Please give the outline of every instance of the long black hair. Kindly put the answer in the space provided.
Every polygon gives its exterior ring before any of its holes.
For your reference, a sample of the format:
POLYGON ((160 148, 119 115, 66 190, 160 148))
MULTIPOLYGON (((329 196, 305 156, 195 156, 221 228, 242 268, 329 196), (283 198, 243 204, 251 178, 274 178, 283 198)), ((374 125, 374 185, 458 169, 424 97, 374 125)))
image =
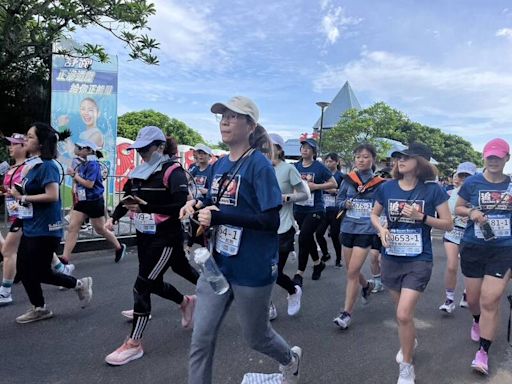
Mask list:
POLYGON ((71 132, 67 130, 60 132, 57 131, 48 124, 41 122, 34 122, 29 126, 35 128, 35 132, 40 145, 40 155, 41 159, 48 160, 56 159, 58 156, 57 146, 57 142, 64 140, 70 136, 71 132))

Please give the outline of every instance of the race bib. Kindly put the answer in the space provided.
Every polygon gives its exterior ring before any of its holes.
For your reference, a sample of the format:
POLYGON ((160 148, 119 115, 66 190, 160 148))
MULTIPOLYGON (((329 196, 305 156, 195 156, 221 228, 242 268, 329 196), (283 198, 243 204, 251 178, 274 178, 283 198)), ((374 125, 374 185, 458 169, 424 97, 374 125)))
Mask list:
POLYGON ((134 221, 135 227, 138 231, 147 234, 155 234, 156 232, 156 225, 154 215, 149 213, 136 213, 134 217, 134 221))
POLYGON ((215 247, 216 251, 224 256, 230 257, 238 254, 242 236, 243 228, 225 225, 222 225, 218 227, 216 234, 216 240, 215 247))
POLYGON ((77 185, 76 191, 77 193, 77 197, 78 201, 85 201, 86 199, 86 191, 84 187, 82 186, 77 185))
POLYGON ((336 204, 336 196, 334 196, 330 194, 324 194, 324 201, 325 207, 334 207, 336 204))
MULTIPOLYGON (((494 233, 497 238, 504 237, 510 237, 511 235, 510 216, 506 214, 491 214, 487 216, 490 225, 494 233)), ((474 228, 475 237, 480 239, 484 239, 483 234, 478 224, 475 223, 474 228)))
POLYGON ((417 228, 413 229, 391 229, 390 232, 389 245, 386 249, 387 255, 399 256, 412 257, 420 255, 423 251, 422 234, 421 228, 417 228))
POLYGON ((445 231, 444 238, 445 239, 458 245, 460 245, 462 239, 465 231, 465 228, 455 226, 452 231, 446 232, 445 231))
POLYGON ((373 207, 373 201, 366 199, 353 199, 351 208, 347 212, 346 216, 357 219, 362 218, 369 218, 373 207))
POLYGON ((6 197, 5 202, 9 217, 16 217, 22 219, 33 219, 33 207, 31 203, 24 203, 23 205, 12 197, 6 197))

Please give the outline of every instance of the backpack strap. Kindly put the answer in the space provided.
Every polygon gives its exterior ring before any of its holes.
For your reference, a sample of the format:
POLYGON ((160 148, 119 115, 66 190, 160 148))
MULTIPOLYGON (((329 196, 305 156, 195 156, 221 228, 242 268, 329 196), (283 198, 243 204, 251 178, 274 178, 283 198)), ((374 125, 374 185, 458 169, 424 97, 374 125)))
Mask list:
POLYGON ((169 181, 170 177, 175 170, 181 167, 181 164, 180 164, 176 162, 175 163, 168 167, 165 172, 163 178, 163 183, 166 188, 170 187, 169 186, 169 181))
POLYGON ((359 176, 356 172, 352 171, 342 176, 345 181, 350 184, 356 188, 363 185, 363 183, 359 176))

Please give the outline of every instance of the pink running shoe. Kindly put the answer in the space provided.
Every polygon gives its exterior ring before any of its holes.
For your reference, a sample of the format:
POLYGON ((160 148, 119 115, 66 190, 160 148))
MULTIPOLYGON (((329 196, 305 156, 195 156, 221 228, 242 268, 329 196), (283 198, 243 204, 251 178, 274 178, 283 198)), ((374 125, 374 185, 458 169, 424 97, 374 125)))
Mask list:
POLYGON ((488 356, 487 352, 484 351, 481 347, 477 352, 474 359, 471 364, 471 366, 475 371, 480 373, 484 375, 488 375, 488 356))
POLYGON ((473 323, 471 329, 471 340, 475 342, 479 342, 480 340, 480 328, 479 323, 476 323, 473 319, 473 323))
POLYGON ((127 339, 120 347, 110 354, 106 356, 105 360, 107 364, 111 365, 116 366, 124 365, 133 360, 141 358, 143 355, 143 351, 142 344, 134 342, 129 339, 127 339))
POLYGON ((187 329, 193 327, 193 318, 196 300, 196 295, 186 295, 188 296, 184 296, 185 302, 185 303, 180 305, 180 309, 182 313, 182 317, 181 322, 182 326, 187 329))

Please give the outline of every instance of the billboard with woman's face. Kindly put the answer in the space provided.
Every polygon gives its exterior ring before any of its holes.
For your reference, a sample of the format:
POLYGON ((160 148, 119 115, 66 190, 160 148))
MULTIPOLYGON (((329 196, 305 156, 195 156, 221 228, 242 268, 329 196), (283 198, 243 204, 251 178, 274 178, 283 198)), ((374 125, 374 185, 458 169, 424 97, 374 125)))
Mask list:
MULTIPOLYGON (((52 81, 51 120, 52 126, 61 131, 67 129, 71 130, 71 137, 64 142, 59 143, 59 160, 65 169, 72 166, 74 155, 74 144, 80 141, 90 141, 100 147, 103 154, 102 162, 110 175, 115 175, 115 163, 117 128, 117 58, 111 55, 109 63, 101 63, 89 58, 79 58, 60 55, 53 55, 52 62, 52 81)), ((114 189, 114 178, 107 178, 105 188, 112 193, 114 189)), ((63 198, 66 205, 70 203, 67 193, 63 198)), ((68 187, 71 187, 71 181, 67 179, 68 187)), ((106 196, 109 200, 112 196, 106 196)))

